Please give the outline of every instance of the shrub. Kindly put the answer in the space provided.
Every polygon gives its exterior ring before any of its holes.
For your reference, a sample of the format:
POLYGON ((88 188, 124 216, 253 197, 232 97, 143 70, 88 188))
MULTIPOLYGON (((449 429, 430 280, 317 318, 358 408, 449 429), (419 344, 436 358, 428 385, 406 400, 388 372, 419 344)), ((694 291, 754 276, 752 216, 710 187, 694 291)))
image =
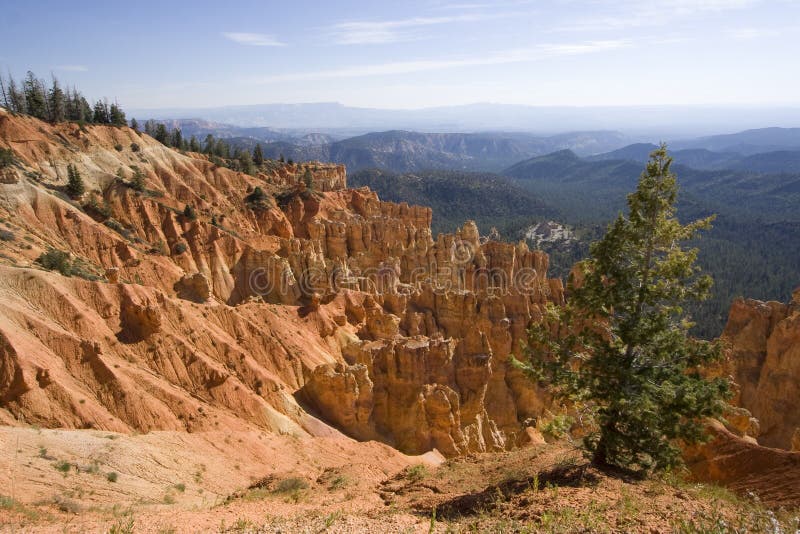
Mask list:
POLYGON ((69 253, 55 249, 51 249, 39 256, 36 261, 38 263, 44 268, 51 271, 57 271, 65 276, 70 276, 72 273, 72 262, 69 253))
POLYGON ((145 190, 145 177, 143 173, 138 169, 135 169, 130 183, 128 184, 130 188, 134 189, 135 191, 142 192, 145 190))
POLYGON ((276 485, 275 493, 290 493, 300 491, 308 488, 308 484, 306 480, 298 477, 291 477, 282 480, 276 485))
POLYGON ((140 150, 140 145, 134 142, 135 143, 131 143, 130 148, 132 152, 139 152, 140 150))
POLYGON ((73 465, 64 460, 61 460, 53 464, 55 469, 61 472, 66 475, 71 470, 72 466, 73 465))
POLYGON ((412 481, 417 482, 423 479, 428 475, 428 471, 427 467, 423 464, 417 464, 407 468, 405 474, 408 479, 412 481))
POLYGON ((123 150, 123 146, 120 144, 118 143, 114 145, 115 150, 119 152, 121 152, 123 150))
POLYGON ((113 483, 117 482, 118 478, 118 473, 114 472, 110 472, 108 473, 107 473, 106 477, 108 481, 113 483))
POLYGON ((178 242, 174 247, 174 252, 177 256, 178 255, 182 254, 187 251, 188 247, 186 243, 184 242, 178 242))
POLYGON ((4 168, 13 164, 15 160, 13 151, 10 149, 0 148, 0 168, 4 168))
POLYGON ((197 215, 195 210, 191 205, 187 204, 184 209, 183 212, 183 216, 188 220, 192 221, 197 219, 197 215))
POLYGON ((1 229, 0 230, 0 241, 13 241, 15 240, 15 236, 13 232, 7 230, 1 229))

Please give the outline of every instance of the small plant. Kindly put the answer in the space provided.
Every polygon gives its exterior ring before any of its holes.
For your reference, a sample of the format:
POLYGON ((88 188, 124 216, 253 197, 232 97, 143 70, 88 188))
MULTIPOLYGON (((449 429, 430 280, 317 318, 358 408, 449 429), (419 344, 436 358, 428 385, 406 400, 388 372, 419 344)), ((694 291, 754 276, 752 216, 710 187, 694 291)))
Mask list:
POLYGON ((115 150, 119 152, 121 152, 123 150, 123 146, 120 144, 118 143, 114 145, 115 150))
POLYGON ((185 492, 186 488, 185 484, 183 483, 178 483, 173 486, 178 492, 183 493, 185 492))
POLYGON ((174 247, 174 251, 175 255, 180 255, 186 252, 188 248, 187 244, 184 242, 178 242, 174 247))
POLYGON ((119 520, 113 525, 109 528, 109 534, 133 534, 134 530, 135 522, 133 516, 128 516, 127 518, 123 518, 119 520))
POLYGON ((135 143, 131 143, 130 148, 132 152, 139 152, 140 150, 140 145, 134 142, 135 143))
POLYGON ((565 436, 569 431, 574 422, 573 418, 565 414, 559 414, 554 416, 548 421, 541 425, 541 432, 554 438, 559 439, 565 436))
POLYGON ((118 479, 118 473, 116 472, 110 472, 106 474, 106 478, 109 482, 114 483, 116 483, 118 479))
POLYGON ((4 229, 0 229, 0 241, 4 241, 8 242, 10 241, 14 241, 16 237, 15 236, 13 232, 4 229))
POLYGON ((308 488, 308 483, 304 479, 297 477, 291 477, 282 480, 276 485, 275 493, 288 493, 303 490, 308 488))
POLYGON ((416 465, 408 467, 405 472, 405 477, 414 482, 420 481, 428 476, 428 471, 427 467, 423 464, 416 464, 416 465))
POLYGON ((51 249, 39 256, 36 261, 38 263, 45 269, 58 272, 65 276, 71 276, 73 268, 69 253, 55 249, 51 249))
POLYGON ((183 211, 183 215, 187 220, 192 221, 197 219, 197 214, 195 210, 191 205, 187 204, 184 209, 183 211))
POLYGON ((329 488, 332 490, 336 490, 345 488, 349 484, 349 480, 343 475, 339 475, 331 481, 329 488))
POLYGON ((137 168, 136 168, 129 184, 128 185, 130 188, 138 192, 142 192, 145 191, 145 177, 143 173, 137 168))
POLYGON ((38 456, 41 458, 47 458, 47 448, 44 447, 40 447, 39 450, 38 456))
POLYGON ((64 460, 61 460, 53 464, 55 469, 61 472, 66 476, 72 468, 72 464, 64 460))

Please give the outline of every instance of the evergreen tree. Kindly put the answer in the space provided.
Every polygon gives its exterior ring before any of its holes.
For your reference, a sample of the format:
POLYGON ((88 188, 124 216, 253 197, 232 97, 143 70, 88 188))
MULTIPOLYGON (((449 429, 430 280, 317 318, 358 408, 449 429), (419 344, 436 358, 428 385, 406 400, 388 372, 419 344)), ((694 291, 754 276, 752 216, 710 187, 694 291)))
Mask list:
POLYGON ((303 177, 303 181, 307 189, 313 189, 313 176, 310 169, 306 167, 303 177))
POLYGON ((138 121, 134 118, 132 118, 130 124, 131 129, 138 133, 139 131, 139 126, 138 121))
POLYGON ((583 439, 595 463, 647 469, 671 467, 680 461, 679 442, 695 443, 705 438, 704 418, 719 415, 728 392, 727 380, 703 378, 701 368, 721 356, 720 344, 689 338, 687 332, 692 324, 682 309, 685 302, 707 298, 712 279, 699 274, 700 269, 694 265, 698 250, 681 248, 681 243, 696 236, 699 230, 710 227, 711 217, 682 226, 675 216, 676 178, 670 171, 671 160, 664 145, 652 153, 635 192, 628 196, 628 216, 621 215, 609 227, 605 236, 590 247, 590 258, 581 264, 579 275, 571 279, 568 290, 569 302, 563 307, 549 306, 541 323, 529 329, 528 361, 520 365, 534 376, 553 385, 555 394, 578 404, 593 413, 597 431, 583 439))
POLYGON ((264 160, 263 152, 260 143, 257 143, 253 151, 253 156, 252 158, 255 165, 259 167, 263 164, 264 160))
POLYGON ((13 77, 9 76, 9 86, 8 90, 9 94, 9 98, 13 111, 17 113, 27 113, 27 107, 25 99, 25 92, 17 87, 13 77))
POLYGON ((204 144, 203 153, 210 155, 214 153, 215 140, 212 134, 208 134, 205 139, 204 144))
POLYGON ((171 133, 171 137, 170 141, 170 145, 178 149, 182 149, 183 141, 182 133, 180 128, 175 128, 171 133))
POLYGON ((156 124, 154 120, 150 119, 145 122, 145 130, 144 130, 146 134, 152 137, 155 137, 156 128, 156 124))
POLYGON ((43 85, 35 76, 33 72, 28 71, 23 86, 25 96, 26 108, 24 112, 41 120, 47 120, 47 105, 43 85))
POLYGON ((48 94, 49 106, 49 121, 54 123, 64 121, 67 117, 65 95, 57 79, 53 75, 52 80, 52 85, 48 94))
POLYGON ((199 143, 195 135, 190 136, 189 146, 189 150, 193 152, 201 152, 201 148, 199 143))
POLYGON ((75 165, 69 164, 67 168, 68 178, 66 189, 67 194, 73 199, 77 199, 81 197, 85 191, 85 187, 81 176, 75 165))
POLYGON ((249 151, 244 149, 240 150, 237 156, 237 160, 241 171, 248 174, 253 174, 254 170, 253 161, 249 151))
POLYGON ((116 126, 126 126, 127 122, 125 114, 116 102, 111 104, 109 114, 109 119, 110 123, 116 126))
POLYGON ((284 155, 281 153, 279 156, 279 162, 283 163, 285 162, 284 158, 284 155))
POLYGON ((111 121, 108 103, 103 101, 98 100, 94 106, 92 122, 99 124, 110 124, 111 121))
POLYGON ((168 131, 166 127, 163 123, 158 123, 155 127, 154 138, 161 143, 167 146, 171 145, 170 144, 170 136, 168 131))

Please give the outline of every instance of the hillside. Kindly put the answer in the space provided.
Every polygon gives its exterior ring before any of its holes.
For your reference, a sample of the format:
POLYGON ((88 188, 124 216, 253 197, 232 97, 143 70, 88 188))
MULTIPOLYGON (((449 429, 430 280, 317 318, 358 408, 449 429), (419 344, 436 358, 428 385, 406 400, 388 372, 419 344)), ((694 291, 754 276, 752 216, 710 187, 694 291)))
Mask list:
MULTIPOLYGON (((670 151, 676 164, 700 170, 722 170, 749 171, 755 173, 787 173, 796 174, 800 173, 800 150, 784 150, 761 152, 747 155, 737 152, 715 152, 706 149, 699 148, 670 151)), ((657 147, 652 144, 641 143, 631 145, 609 152, 585 158, 590 161, 625 160, 637 162, 641 164, 647 161, 649 153, 657 147)))
MULTIPOLYGON (((642 507, 655 487, 665 491, 655 513, 640 523, 624 502, 618 503, 618 527, 648 532, 680 520, 703 521, 684 512, 679 494, 697 491, 696 513, 722 508, 726 518, 746 508, 758 518, 769 517, 763 506, 731 495, 726 502, 696 489, 638 483, 624 476, 581 468, 579 459, 564 461, 581 426, 555 431, 563 417, 547 393, 509 362, 522 348, 528 326, 540 320, 545 306, 565 302, 563 281, 549 277, 549 257, 522 244, 485 239, 475 222, 466 222, 453 233, 433 236, 431 208, 383 201, 369 188, 349 189, 344 166, 316 162, 305 165, 269 160, 249 175, 216 164, 203 154, 175 151, 128 127, 50 123, 0 110, 0 226, 0 443, 0 484, 0 522, 29 531, 61 531, 67 522, 77 530, 119 531, 132 521, 148 532, 173 529, 246 530, 266 525, 294 531, 317 525, 351 531, 429 529, 433 506, 442 511, 435 528, 470 528, 490 494, 495 515, 477 527, 492 530, 506 520, 536 528, 563 508, 547 492, 569 492, 573 514, 593 498, 576 486, 575 472, 609 495, 628 491, 642 507), (82 176, 83 194, 67 188, 67 174, 82 176)), ((798 454, 753 444, 757 431, 742 417, 715 431, 715 443, 692 453, 692 469, 701 480, 722 482, 744 495, 753 490, 770 507, 797 505, 798 454), (736 455, 756 468, 719 471, 716 466, 736 455), (769 484, 777 476, 789 482, 786 488, 769 484)), ((787 435, 794 402, 773 406, 769 437, 787 435)), ((766 359, 758 372, 793 374, 766 359)), ((788 304, 780 321, 792 322, 788 304)), ((746 367, 733 362, 730 373, 746 367)))
POLYGON ((349 177, 349 183, 354 186, 367 186, 382 198, 396 202, 405 202, 430 206, 433 212, 432 229, 434 233, 455 231, 467 219, 474 219, 479 227, 485 229, 496 228, 506 240, 516 240, 522 231, 533 223, 546 219, 557 218, 558 210, 549 206, 528 191, 499 176, 486 173, 472 173, 453 171, 427 171, 411 174, 400 174, 374 169, 357 172, 349 177))
MULTIPOLYGON (((738 296, 746 295, 762 299, 786 300, 796 285, 796 259, 800 253, 800 220, 794 207, 800 199, 798 186, 800 175, 751 173, 739 171, 701 171, 677 164, 672 169, 678 176, 681 192, 678 200, 679 216, 686 220, 717 214, 714 226, 696 245, 700 248, 700 264, 715 277, 715 289, 710 300, 693 311, 699 324, 696 333, 706 337, 717 337, 721 332, 732 300, 738 296)), ((623 208, 626 193, 634 188, 642 169, 641 164, 628 160, 586 161, 567 150, 520 162, 503 173, 550 205, 558 206, 564 222, 584 227, 590 240, 623 208)), ((582 252, 579 247, 578 253, 561 258, 561 269, 567 270, 582 252)), ((633 150, 642 152, 647 146, 633 150)))
POLYGON ((410 131, 387 131, 370 133, 321 145, 305 146, 287 141, 266 144, 263 151, 268 157, 277 158, 282 155, 295 161, 319 160, 344 164, 352 171, 374 168, 378 168, 400 173, 439 169, 446 170, 497 171, 517 161, 563 148, 570 148, 582 154, 591 154, 619 146, 624 143, 624 136, 615 132, 578 132, 545 137, 522 133, 426 133, 410 131))

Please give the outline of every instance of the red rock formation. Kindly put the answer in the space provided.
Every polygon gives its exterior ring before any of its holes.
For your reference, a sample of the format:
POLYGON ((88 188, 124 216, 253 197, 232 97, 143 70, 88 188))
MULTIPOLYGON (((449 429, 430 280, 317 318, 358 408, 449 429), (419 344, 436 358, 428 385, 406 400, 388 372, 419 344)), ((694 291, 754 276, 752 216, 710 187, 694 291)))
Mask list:
POLYGON ((486 241, 471 222, 454 234, 431 238, 431 209, 381 201, 369 189, 347 190, 344 167, 326 164, 273 165, 268 173, 251 176, 218 167, 199 154, 181 154, 127 128, 46 124, 0 111, 0 145, 12 148, 19 164, 4 172, 0 202, 0 215, 13 221, 18 240, 2 243, 0 306, 3 369, 0 373, 0 404, 13 418, 50 426, 148 430, 251 426, 297 433, 330 432, 295 401, 295 392, 325 421, 360 439, 382 439, 406 451, 423 452, 435 447, 448 454, 504 448, 517 441, 521 421, 541 413, 543 397, 508 362, 544 303, 564 300, 560 281, 546 279, 547 255, 516 245, 486 241), (69 251, 88 272, 108 281, 85 281, 40 271, 34 261, 48 247, 69 251), (53 192, 66 182, 66 165, 74 164, 87 182, 86 209, 53 192), (125 184, 137 169, 145 175, 146 192, 137 192, 125 184), (270 198, 251 204, 246 198, 259 186, 270 198), (190 220, 182 215, 185 205, 192 205, 198 218, 190 220), (311 174, 311 188, 305 187, 306 168, 311 174))
POLYGON ((723 338, 729 345, 728 369, 737 384, 737 394, 733 402, 751 412, 761 425, 757 438, 760 444, 791 450, 793 437, 800 425, 800 291, 796 291, 792 302, 788 304, 739 299, 733 303, 723 338))

